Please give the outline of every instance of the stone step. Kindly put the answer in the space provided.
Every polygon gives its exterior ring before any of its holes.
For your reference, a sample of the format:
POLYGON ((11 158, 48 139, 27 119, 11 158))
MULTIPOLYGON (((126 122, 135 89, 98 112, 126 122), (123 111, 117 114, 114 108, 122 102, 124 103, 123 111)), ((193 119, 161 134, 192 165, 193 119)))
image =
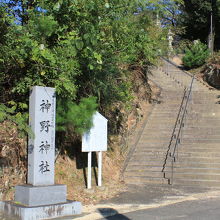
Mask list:
POLYGON ((152 154, 146 155, 142 155, 144 154, 140 155, 134 154, 133 156, 132 154, 131 160, 142 160, 146 161, 155 160, 158 162, 166 160, 165 159, 165 154, 164 156, 160 154, 158 155, 153 154, 151 155, 152 154))
POLYGON ((161 94, 174 95, 182 95, 183 93, 183 89, 179 89, 181 90, 177 90, 174 94, 173 91, 166 90, 162 90, 161 93, 161 94))
MULTIPOLYGON (((163 113, 165 114, 168 113, 166 114, 171 113, 178 112, 180 108, 180 104, 181 103, 177 104, 175 108, 172 107, 172 109, 168 104, 168 102, 166 106, 162 104, 156 104, 153 109, 153 112, 150 114, 159 113, 163 113), (161 108, 161 106, 165 107, 167 108, 161 108)), ((191 113, 195 113, 196 115, 197 111, 195 111, 191 113)), ((160 99, 159 101, 161 101, 160 99)))
POLYGON ((184 138, 184 140, 183 138, 181 142, 182 144, 193 143, 191 142, 196 143, 211 143, 209 144, 214 143, 220 143, 220 139, 190 139, 184 138))
MULTIPOLYGON (((174 169, 178 170, 176 171, 183 169, 201 169, 199 168, 204 169, 220 169, 220 163, 206 163, 191 161, 193 162, 186 161, 180 162, 178 161, 174 163, 174 169)), ((170 171, 171 167, 171 163, 172 164, 170 160, 166 162, 166 165, 165 170, 170 171)), ((133 163, 134 165, 132 166, 137 166, 139 165, 135 165, 135 163, 133 163)), ((163 164, 164 166, 164 163, 163 164)))
POLYGON ((187 114, 187 118, 203 119, 218 120, 220 119, 220 113, 219 109, 218 111, 214 110, 216 111, 208 112, 203 111, 197 112, 189 112, 189 114, 187 114))
MULTIPOLYGON (((216 135, 220 135, 220 131, 217 130, 212 128, 208 129, 198 129, 200 128, 196 129, 189 129, 185 128, 187 129, 183 129, 184 136, 187 137, 187 135, 201 135, 199 134, 214 135, 212 136, 216 135)), ((156 131, 151 131, 153 132, 149 134, 152 134, 156 131)))
POLYGON ((205 104, 209 106, 211 104, 209 103, 204 103, 202 106, 202 104, 198 106, 191 104, 190 103, 187 108, 187 112, 188 116, 189 114, 193 115, 197 115, 201 113, 202 114, 207 114, 212 116, 216 116, 212 113, 219 113, 219 105, 214 105, 216 106, 212 105, 209 109, 208 107, 204 107, 205 104))
POLYGON ((185 147, 181 147, 183 146, 179 147, 179 149, 178 149, 180 154, 183 153, 190 152, 188 153, 192 152, 192 153, 197 152, 210 153, 208 152, 213 153, 219 153, 220 151, 220 146, 212 148, 206 148, 208 147, 201 148, 200 146, 192 148, 191 146, 185 147))
MULTIPOLYGON (((179 105, 182 101, 183 97, 183 91, 179 91, 178 89, 178 94, 174 94, 176 93, 172 91, 171 92, 169 91, 168 93, 168 91, 164 93, 161 93, 159 97, 161 99, 166 100, 167 103, 176 104, 178 103, 179 105)), ((186 100, 185 98, 184 100, 186 100)))
POLYGON ((155 148, 153 147, 157 148, 158 147, 163 149, 167 149, 169 145, 169 141, 168 141, 164 143, 160 142, 162 143, 150 143, 146 142, 140 143, 140 141, 137 145, 137 147, 142 148, 155 148))
MULTIPOLYGON (((220 125, 220 120, 210 119, 201 119, 200 121, 196 119, 188 117, 187 120, 183 119, 184 127, 193 127, 197 128, 202 127, 209 127, 211 128, 212 124, 215 127, 219 127, 220 125)), ((173 127, 177 120, 177 116, 176 115, 172 117, 174 118, 165 118, 161 117, 155 118, 157 117, 152 117, 148 120, 148 124, 152 123, 155 127, 156 124, 157 126, 159 125, 171 123, 171 124, 173 127)), ((180 122, 182 121, 182 118, 179 118, 180 122)), ((178 125, 180 124, 178 120, 178 125)))
POLYGON ((216 180, 203 180, 197 179, 199 180, 191 179, 182 179, 178 178, 178 179, 174 177, 173 185, 191 186, 193 186, 205 188, 220 188, 220 181, 216 180))
POLYGON ((153 118, 161 118, 165 119, 170 118, 168 119, 173 119, 173 118, 175 115, 177 119, 177 115, 179 111, 179 109, 175 109, 175 110, 172 111, 174 112, 170 111, 159 111, 157 110, 156 112, 156 110, 152 113, 151 113, 150 117, 153 118))
POLYGON ((219 105, 210 105, 210 103, 205 103, 203 104, 197 105, 197 106, 192 104, 188 105, 187 110, 188 110, 188 114, 192 114, 205 113, 210 113, 210 112, 212 113, 219 112, 219 105), (211 107, 204 107, 205 104, 209 106, 211 107))
POLYGON ((202 148, 210 148, 214 147, 212 148, 219 147, 219 143, 191 143, 189 144, 180 144, 179 146, 183 148, 186 147, 192 147, 192 148, 200 146, 202 148))
POLYGON ((193 117, 198 118, 202 119, 203 117, 212 118, 218 118, 218 120, 220 116, 219 115, 219 109, 220 111, 219 107, 215 109, 212 109, 212 111, 204 109, 188 109, 188 111, 186 115, 188 116, 186 117, 191 116, 195 116, 193 117))
POLYGON ((162 172, 163 170, 163 166, 159 166, 145 165, 131 165, 127 166, 127 168, 126 172, 131 172, 140 171, 138 172, 142 171, 157 172, 162 172))
POLYGON ((139 143, 137 144, 141 145, 139 146, 149 144, 153 146, 155 143, 156 145, 160 143, 161 145, 166 146, 166 144, 170 142, 171 138, 171 135, 167 136, 155 137, 149 136, 143 137, 143 136, 139 139, 139 143))
POLYGON ((216 115, 214 115, 201 113, 198 113, 194 114, 187 114, 185 119, 183 120, 187 122, 191 122, 191 121, 199 123, 199 122, 203 122, 207 123, 205 122, 209 121, 209 123, 215 122, 219 122, 220 120, 220 113, 211 113, 216 115))
POLYGON ((139 177, 137 176, 142 177, 153 177, 162 178, 164 177, 164 173, 162 171, 158 171, 144 170, 126 170, 125 174, 124 172, 124 177, 133 177, 131 176, 139 177))
POLYGON ((164 120, 170 120, 175 118, 176 120, 179 110, 180 109, 176 109, 173 113, 172 111, 168 112, 154 111, 150 116, 150 118, 156 119, 160 119, 160 118, 164 120))
POLYGON ((167 152, 161 151, 154 151, 148 150, 142 149, 144 150, 139 150, 133 153, 133 156, 147 156, 145 157, 152 156, 165 157, 167 154, 167 152))
POLYGON ((142 146, 145 147, 146 145, 151 146, 156 146, 161 145, 159 146, 167 147, 170 141, 170 140, 169 136, 168 138, 160 139, 155 139, 157 138, 153 139, 149 140, 151 139, 145 139, 143 138, 139 140, 138 145, 142 147, 142 146), (155 141, 152 141, 153 140, 155 141))
POLYGON ((196 125, 188 125, 188 122, 184 127, 184 129, 193 129, 198 130, 196 129, 201 130, 207 129, 208 130, 213 129, 217 130, 220 129, 220 125, 216 125, 216 126, 209 124, 205 124, 199 125, 199 126, 195 124, 196 125))
POLYGON ((191 162, 197 163, 195 162, 200 163, 220 163, 220 157, 192 157, 194 158, 190 157, 185 157, 182 155, 183 156, 178 156, 178 160, 177 158, 178 163, 193 163, 191 162))
POLYGON ((142 137, 139 141, 139 144, 144 144, 149 143, 149 144, 153 143, 151 144, 156 143, 164 143, 166 141, 168 144, 170 139, 171 138, 166 139, 168 138, 164 139, 159 138, 157 139, 154 138, 150 139, 146 138, 146 139, 142 137))
MULTIPOLYGON (((194 160, 199 162, 204 161, 208 161, 208 159, 213 159, 213 161, 220 161, 220 152, 192 152, 188 153, 178 152, 178 160, 183 161, 184 161, 185 158, 187 160, 193 158, 194 160)), ((158 158, 158 160, 164 159, 168 155, 167 152, 159 151, 154 152, 150 151, 139 151, 134 153, 132 157, 133 158, 144 159, 148 158, 149 160, 158 158)))
POLYGON ((216 108, 214 111, 214 108, 212 112, 207 112, 207 110, 203 110, 202 109, 198 110, 195 111, 195 109, 193 112, 189 110, 188 109, 188 113, 186 115, 187 118, 192 117, 190 118, 198 119, 196 120, 206 118, 211 120, 218 119, 219 121, 220 117, 220 111, 219 111, 220 109, 217 110, 216 108))
POLYGON ((129 164, 128 163, 127 169, 131 170, 129 171, 137 169, 140 170, 144 169, 148 170, 152 170, 150 169, 157 171, 162 171, 163 167, 162 165, 158 165, 155 163, 154 165, 150 164, 150 161, 145 162, 145 164, 143 163, 141 164, 137 161, 133 161, 133 163, 129 164))
POLYGON ((165 129, 165 131, 163 130, 161 131, 156 131, 149 133, 150 132, 145 132, 145 131, 141 134, 144 136, 140 138, 145 139, 153 139, 158 138, 156 139, 162 138, 160 139, 170 138, 171 136, 171 131, 167 132, 165 129), (157 132, 159 133, 156 133, 157 132))
POLYGON ((202 100, 209 102, 213 101, 217 101, 219 99, 215 97, 217 96, 211 93, 209 94, 199 92, 199 94, 195 93, 197 92, 192 92, 191 95, 192 99, 196 101, 204 101, 202 100))
POLYGON ((162 125, 164 124, 160 125, 146 124, 146 127, 144 129, 142 135, 143 133, 143 136, 147 134, 150 134, 151 131, 153 136, 154 133, 154 135, 163 134, 167 134, 173 132, 174 125, 172 126, 162 125))
POLYGON ((205 123, 200 124, 196 123, 192 124, 189 124, 191 125, 186 124, 185 123, 184 128, 189 129, 193 129, 197 130, 195 129, 201 130, 208 129, 206 130, 213 129, 220 129, 220 125, 213 125, 205 123))
POLYGON ((181 139, 182 143, 187 142, 188 145, 189 141, 191 143, 198 143, 198 141, 200 141, 199 143, 205 141, 205 143, 209 142, 210 140, 210 144, 217 141, 217 144, 219 140, 220 142, 220 136, 218 135, 208 135, 202 134, 204 135, 196 135, 195 134, 194 139, 192 135, 187 136, 183 135, 183 137, 181 139))
POLYGON ((172 132, 174 128, 174 125, 175 123, 171 125, 167 125, 158 123, 156 126, 154 123, 152 124, 149 123, 149 121, 147 121, 146 125, 143 131, 143 134, 147 134, 151 132, 156 135, 159 133, 162 134, 162 133, 166 134, 172 132), (158 130, 158 127, 160 127, 160 130, 158 130))
POLYGON ((138 145, 136 146, 136 150, 134 150, 138 152, 151 151, 164 151, 162 152, 168 151, 168 145, 163 146, 159 145, 155 146, 148 146, 147 144, 145 145, 138 145))
MULTIPOLYGON (((174 167, 174 172, 180 174, 188 173, 195 174, 199 174, 203 173, 205 175, 216 175, 214 174, 220 175, 220 168, 210 167, 198 167, 200 168, 196 167, 174 167)), ((171 167, 167 167, 166 170, 167 172, 171 172, 171 167)))
POLYGON ((175 124, 176 120, 175 116, 174 119, 171 119, 167 120, 160 118, 162 119, 158 118, 152 118, 147 121, 147 124, 148 128, 152 128, 159 127, 157 128, 161 127, 163 130, 164 126, 166 128, 172 127, 173 128, 175 124))
MULTIPOLYGON (((214 155, 218 154, 220 151, 220 146, 219 146, 215 148, 194 148, 196 147, 192 148, 188 147, 186 148, 182 148, 182 146, 178 148, 179 157, 180 155, 185 156, 181 153, 187 154, 185 153, 192 153, 192 155, 194 155, 193 153, 201 153, 205 154, 208 153, 212 153, 214 155)), ((155 147, 148 146, 142 147, 137 146, 136 151, 137 152, 148 152, 148 151, 152 152, 156 151, 167 152, 168 150, 168 146, 167 148, 159 146, 155 147)), ((174 146, 172 144, 169 152, 172 152, 172 150, 174 146)))
MULTIPOLYGON (((220 133, 219 135, 215 135, 203 133, 202 134, 198 134, 194 135, 193 134, 189 135, 185 135, 185 134, 181 136, 181 135, 179 136, 181 140, 181 142, 187 141, 187 144, 190 143, 194 144, 198 142, 200 139, 200 142, 204 140, 206 142, 210 140, 210 144, 214 141, 220 141, 220 133)), ((160 141, 158 142, 170 140, 172 136, 172 133, 171 133, 166 135, 160 134, 162 135, 158 134, 157 136, 152 136, 151 134, 147 134, 143 136, 140 138, 140 142, 151 142, 160 141)), ((174 142, 176 139, 178 133, 178 129, 174 134, 177 135, 173 139, 174 142)))
MULTIPOLYGON (((205 107, 205 104, 209 104, 214 107, 215 106, 219 105, 218 103, 217 105, 217 100, 213 99, 209 100, 202 100, 204 99, 200 100, 197 100, 193 97, 192 99, 194 100, 189 104, 196 105, 194 106, 199 105, 204 105, 203 109, 204 107, 204 109, 208 109, 206 105, 205 107)), ((209 111, 211 109, 210 107, 209 111)))
POLYGON ((176 121, 176 117, 169 118, 157 117, 151 117, 148 121, 148 123, 159 124, 157 125, 165 123, 167 124, 168 123, 172 123, 173 127, 176 121))
POLYGON ((160 134, 150 133, 144 133, 143 131, 142 136, 140 139, 140 140, 144 140, 144 141, 148 140, 157 139, 162 139, 164 140, 171 139, 171 135, 172 133, 170 130, 170 132, 165 134, 161 132, 158 133, 160 134))
POLYGON ((161 94, 158 98, 158 99, 163 100, 165 101, 157 104, 161 104, 159 105, 163 104, 167 104, 168 107, 170 102, 171 105, 178 105, 182 102, 183 94, 179 95, 171 96, 167 94, 161 94))
POLYGON ((170 141, 166 141, 168 142, 156 142, 152 143, 144 142, 146 143, 142 142, 144 143, 138 143, 136 147, 138 148, 138 150, 148 149, 146 150, 153 149, 157 150, 159 149, 163 149, 164 151, 168 150, 168 148, 170 141))
MULTIPOLYGON (((169 100, 170 99, 158 98, 157 100, 158 102, 154 105, 154 109, 157 113, 157 111, 160 112, 168 112, 166 113, 174 112, 174 110, 177 111, 180 109, 181 100, 177 101, 179 102, 174 103, 170 103, 169 100), (165 107, 163 108, 160 107, 165 107)), ((153 111, 152 113, 154 113, 153 111)))
MULTIPOLYGON (((198 127, 199 127, 200 124, 208 123, 214 125, 212 124, 216 125, 214 124, 220 125, 220 119, 218 118, 205 117, 201 118, 196 118, 198 119, 192 118, 192 120, 187 120, 186 126, 187 125, 191 125, 189 124, 194 123, 198 124, 197 128, 198 127)), ((169 119, 164 119, 162 120, 166 120, 168 121, 172 119, 167 118, 169 119)))
POLYGON ((198 91, 200 92, 193 91, 193 94, 198 95, 203 95, 201 96, 206 95, 210 95, 211 94, 215 96, 216 98, 219 94, 219 91, 217 90, 215 91, 208 91, 210 92, 204 91, 198 91))
POLYGON ((187 139, 192 140, 201 138, 202 139, 214 139, 212 140, 220 139, 220 131, 219 134, 214 134, 210 132, 208 135, 207 132, 204 131, 199 133, 187 134, 183 131, 183 139, 187 139))
MULTIPOLYGON (((145 159, 147 160, 136 160, 132 159, 130 160, 128 166, 126 167, 133 166, 144 166, 159 167, 163 167, 164 163, 165 160, 155 161, 157 160, 148 160, 148 158, 145 159)), ((170 165, 172 163, 169 161, 166 163, 170 165)))
POLYGON ((156 151, 161 149, 163 151, 167 151, 169 146, 169 141, 162 143, 138 143, 136 147, 136 151, 156 151))
MULTIPOLYGON (((158 120, 160 119, 164 121, 175 120, 176 122, 177 114, 179 112, 175 111, 177 112, 168 112, 170 113, 157 112, 153 113, 149 116, 151 116, 151 119, 158 120)), ((196 118, 194 116, 190 117, 192 116, 188 117, 189 118, 191 117, 192 119, 196 118)))
POLYGON ((168 184, 168 179, 160 178, 154 178, 150 176, 149 177, 137 176, 133 176, 131 177, 126 177, 125 179, 125 183, 128 184, 143 185, 148 183, 159 184, 168 184))
MULTIPOLYGON (((175 172, 174 174, 174 178, 177 179, 194 180, 212 180, 219 181, 220 183, 220 174, 216 174, 202 173, 183 173, 175 172)), ((168 174, 167 175, 168 177, 168 174)))
POLYGON ((186 115, 189 116, 195 116, 193 117, 202 119, 203 117, 201 116, 204 116, 212 118, 219 118, 219 113, 220 111, 219 106, 215 108, 212 108, 211 112, 210 109, 208 110, 200 108, 199 109, 191 108, 192 107, 188 108, 187 107, 187 111, 186 115))
POLYGON ((158 129, 158 133, 160 129, 161 130, 172 130, 174 126, 174 122, 173 124, 166 124, 162 123, 161 125, 161 123, 155 124, 156 123, 150 124, 149 125, 149 120, 146 126, 148 126, 145 128, 150 129, 158 129))

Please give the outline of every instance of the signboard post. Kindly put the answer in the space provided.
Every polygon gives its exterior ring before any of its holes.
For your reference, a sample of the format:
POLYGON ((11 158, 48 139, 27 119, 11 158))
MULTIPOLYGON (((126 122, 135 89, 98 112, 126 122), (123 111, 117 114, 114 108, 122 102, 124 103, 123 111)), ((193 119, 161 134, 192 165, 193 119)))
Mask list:
POLYGON ((99 151, 98 154, 98 186, 102 186, 102 151, 99 151))
POLYGON ((87 182, 87 188, 90 189, 91 189, 91 185, 92 175, 92 168, 91 170, 92 164, 92 152, 90 152, 92 151, 88 152, 88 167, 87 182))
POLYGON ((98 186, 102 186, 102 153, 103 151, 107 151, 107 119, 100 114, 101 113, 96 112, 93 116, 93 127, 87 132, 83 134, 82 139, 82 152, 88 152, 88 169, 87 188, 90 189, 91 187, 91 176, 92 156, 92 152, 98 152, 98 186))

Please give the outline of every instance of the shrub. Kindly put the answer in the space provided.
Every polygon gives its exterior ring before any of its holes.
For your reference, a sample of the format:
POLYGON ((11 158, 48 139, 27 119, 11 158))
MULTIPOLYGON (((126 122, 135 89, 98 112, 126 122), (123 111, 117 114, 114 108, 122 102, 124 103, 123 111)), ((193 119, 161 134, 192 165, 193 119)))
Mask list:
POLYGON ((195 41, 191 48, 186 49, 185 55, 184 55, 183 59, 183 63, 185 67, 191 69, 191 68, 195 68, 203 65, 208 57, 209 55, 209 51, 206 45, 200 42, 201 41, 195 41))

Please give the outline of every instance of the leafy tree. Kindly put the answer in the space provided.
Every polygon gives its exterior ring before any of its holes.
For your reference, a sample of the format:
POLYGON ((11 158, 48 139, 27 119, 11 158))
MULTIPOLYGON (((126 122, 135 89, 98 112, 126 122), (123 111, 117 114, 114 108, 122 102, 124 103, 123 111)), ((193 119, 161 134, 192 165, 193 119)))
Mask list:
POLYGON ((132 83, 130 77, 129 66, 136 64, 143 67, 148 66, 155 62, 157 58, 159 47, 165 40, 162 31, 154 27, 154 23, 147 12, 145 1, 139 0, 128 1, 120 0, 112 0, 104 2, 100 0, 89 1, 85 0, 78 1, 60 0, 44 0, 32 1, 10 0, 0 4, 1 15, 0 26, 1 31, 0 50, 0 88, 3 92, 1 102, 8 106, 8 101, 27 103, 28 95, 30 87, 36 85, 56 87, 58 102, 65 111, 59 111, 58 119, 61 129, 70 120, 75 131, 80 133, 92 125, 89 121, 98 104, 99 108, 103 111, 113 104, 120 101, 124 103, 129 102, 132 98, 132 83), (85 117, 85 121, 73 120, 69 117, 73 109, 77 109, 78 119, 85 117), (84 116, 83 112, 88 112, 84 116))
POLYGON ((196 41, 192 46, 191 48, 186 49, 186 52, 183 58, 183 63, 185 67, 190 69, 193 68, 198 67, 203 65, 208 57, 210 52, 207 47, 208 46, 204 44, 199 41, 196 41))
POLYGON ((179 27, 180 26, 185 28, 185 33, 181 35, 186 39, 193 40, 200 39, 202 42, 207 44, 208 38, 210 38, 211 14, 212 12, 213 18, 213 33, 215 41, 215 47, 218 48, 220 47, 220 37, 217 33, 219 32, 220 24, 220 1, 218 0, 184 0, 180 7, 181 13, 178 20, 179 27))
POLYGON ((168 26, 171 28, 175 27, 176 28, 178 17, 181 12, 180 9, 180 5, 182 4, 182 0, 149 0, 147 6, 148 4, 148 8, 152 10, 154 13, 154 17, 164 26, 168 26))

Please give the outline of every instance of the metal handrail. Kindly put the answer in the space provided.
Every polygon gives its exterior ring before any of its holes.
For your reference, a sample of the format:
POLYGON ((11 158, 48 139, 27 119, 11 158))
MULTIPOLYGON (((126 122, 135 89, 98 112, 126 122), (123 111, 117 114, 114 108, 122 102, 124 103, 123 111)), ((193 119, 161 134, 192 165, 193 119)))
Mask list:
MULTIPOLYGON (((162 59, 176 67, 179 68, 179 66, 170 60, 165 58, 166 57, 161 57, 162 59)), ((183 72, 187 75, 191 77, 194 77, 194 75, 186 71, 182 70, 182 72, 183 72)))
POLYGON ((191 83, 189 91, 185 105, 183 114, 181 120, 179 130, 177 136, 175 145, 174 150, 172 156, 173 157, 175 157, 176 148, 177 148, 178 139, 180 135, 180 133, 182 129, 183 125, 183 121, 185 117, 187 111, 187 107, 189 100, 190 94, 191 96, 192 87, 194 79, 194 78, 193 76, 191 83))
POLYGON ((170 156, 172 160, 171 175, 171 180, 170 184, 173 184, 174 165, 174 164, 176 161, 176 153, 177 155, 177 159, 178 157, 178 145, 180 142, 180 136, 182 129, 184 126, 184 122, 185 116, 187 112, 187 108, 188 104, 192 91, 193 84, 194 80, 194 76, 192 76, 192 79, 190 85, 188 94, 184 109, 183 114, 181 118, 179 129, 177 135, 176 140, 173 151, 170 156))
POLYGON ((182 99, 179 109, 175 123, 171 136, 170 143, 169 141, 168 149, 165 160, 163 167, 162 172, 164 172, 166 165, 170 149, 171 149, 171 147, 173 139, 175 139, 175 133, 177 126, 177 125, 180 120, 180 116, 183 109, 183 107, 184 101, 186 97, 186 93, 187 91, 185 87, 184 90, 182 99))

